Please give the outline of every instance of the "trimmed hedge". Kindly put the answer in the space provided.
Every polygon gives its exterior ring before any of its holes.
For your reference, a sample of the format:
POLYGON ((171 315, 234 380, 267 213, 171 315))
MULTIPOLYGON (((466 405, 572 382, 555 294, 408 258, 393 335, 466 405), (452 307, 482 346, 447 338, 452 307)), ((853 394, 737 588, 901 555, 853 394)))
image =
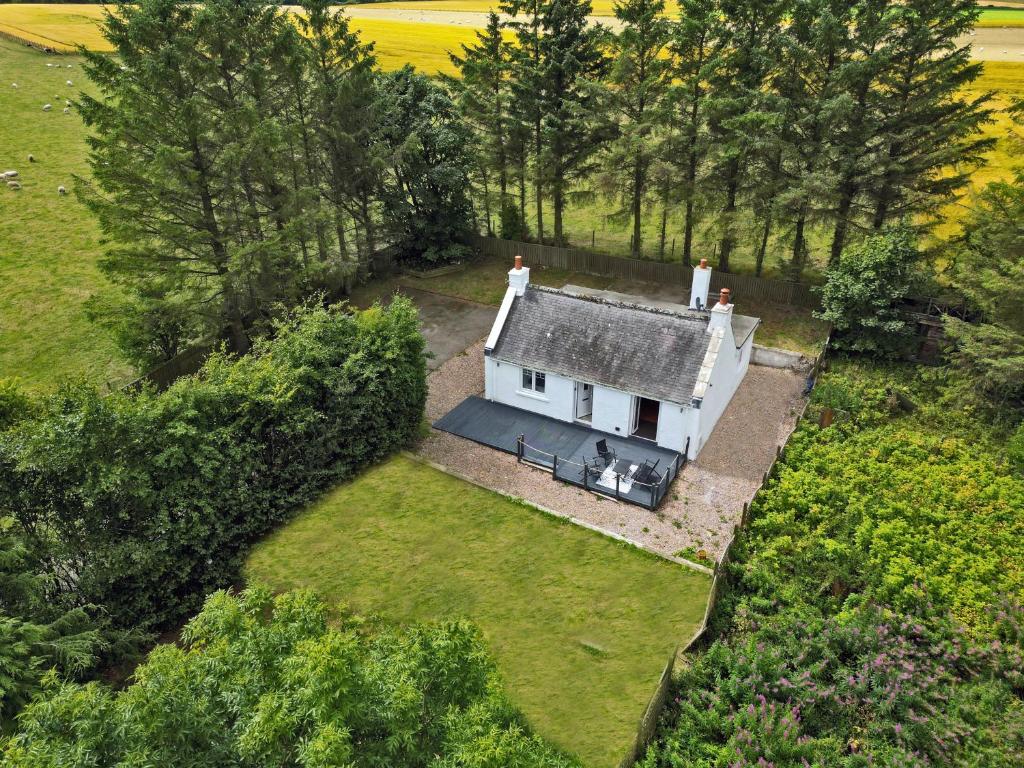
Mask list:
POLYGON ((411 441, 420 427, 426 396, 425 349, 413 305, 399 296, 390 305, 352 314, 341 308, 305 308, 276 330, 274 340, 258 342, 251 354, 238 359, 215 353, 197 375, 180 380, 167 391, 104 396, 95 388, 73 384, 62 388, 0 434, 0 509, 10 510, 30 537, 47 550, 60 597, 71 604, 101 605, 116 625, 156 631, 198 611, 206 594, 233 582, 250 543, 320 492, 411 441))

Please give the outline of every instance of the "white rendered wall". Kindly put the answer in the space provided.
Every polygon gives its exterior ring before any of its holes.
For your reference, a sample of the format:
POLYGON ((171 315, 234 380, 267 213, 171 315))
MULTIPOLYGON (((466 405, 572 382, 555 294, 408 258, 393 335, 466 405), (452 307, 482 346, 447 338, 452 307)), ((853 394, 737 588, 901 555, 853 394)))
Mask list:
POLYGON ((594 429, 612 434, 628 437, 630 433, 630 424, 632 416, 633 398, 630 394, 595 384, 594 389, 593 412, 591 425, 594 429))
POLYGON ((545 393, 539 393, 522 389, 522 367, 488 358, 485 370, 485 396, 490 400, 565 421, 572 421, 574 417, 574 380, 546 372, 545 393))
POLYGON ((709 384, 699 410, 699 425, 696 437, 696 451, 691 440, 691 454, 695 457, 708 440, 717 422, 726 408, 746 373, 749 363, 752 344, 752 335, 741 349, 736 349, 731 327, 727 329, 709 380, 709 384))
POLYGON ((688 434, 688 414, 693 409, 674 403, 663 401, 660 404, 657 435, 656 441, 659 446, 680 452, 684 451, 688 434))

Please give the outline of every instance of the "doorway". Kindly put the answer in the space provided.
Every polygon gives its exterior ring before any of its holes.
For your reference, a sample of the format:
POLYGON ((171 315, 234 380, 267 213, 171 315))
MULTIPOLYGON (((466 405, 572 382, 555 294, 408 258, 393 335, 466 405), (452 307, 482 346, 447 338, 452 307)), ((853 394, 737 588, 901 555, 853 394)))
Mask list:
POLYGON ((576 382, 575 389, 575 420, 582 421, 588 423, 592 422, 593 404, 593 389, 592 385, 582 382, 576 382))
POLYGON ((655 441, 657 437, 658 420, 660 411, 660 401, 642 397, 634 397, 634 414, 632 435, 641 438, 655 441))

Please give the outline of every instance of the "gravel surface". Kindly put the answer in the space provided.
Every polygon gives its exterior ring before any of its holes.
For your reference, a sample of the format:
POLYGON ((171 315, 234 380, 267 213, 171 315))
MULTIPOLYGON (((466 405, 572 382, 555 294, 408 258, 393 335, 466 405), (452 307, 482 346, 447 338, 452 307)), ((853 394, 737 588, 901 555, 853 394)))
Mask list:
MULTIPOLYGON (((513 456, 434 429, 416 448, 425 459, 448 468, 479 483, 640 544, 669 557, 687 547, 704 550, 715 560, 724 552, 735 525, 739 523, 743 504, 749 500, 771 463, 776 450, 792 430, 802 403, 803 376, 791 371, 752 366, 696 462, 689 463, 670 488, 669 496, 657 512, 592 494, 573 486, 552 480, 549 473, 517 462, 513 456)), ((432 423, 460 403, 466 396, 483 393, 483 339, 430 374, 427 416, 432 423)))

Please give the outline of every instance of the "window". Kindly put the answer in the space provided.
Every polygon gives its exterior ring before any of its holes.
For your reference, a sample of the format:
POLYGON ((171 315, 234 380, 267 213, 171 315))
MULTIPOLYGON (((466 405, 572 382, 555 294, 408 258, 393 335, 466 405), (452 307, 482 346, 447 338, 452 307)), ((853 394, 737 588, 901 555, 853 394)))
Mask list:
POLYGON ((522 388, 525 390, 531 390, 540 393, 544 393, 546 384, 546 373, 534 371, 523 367, 522 372, 522 388))

